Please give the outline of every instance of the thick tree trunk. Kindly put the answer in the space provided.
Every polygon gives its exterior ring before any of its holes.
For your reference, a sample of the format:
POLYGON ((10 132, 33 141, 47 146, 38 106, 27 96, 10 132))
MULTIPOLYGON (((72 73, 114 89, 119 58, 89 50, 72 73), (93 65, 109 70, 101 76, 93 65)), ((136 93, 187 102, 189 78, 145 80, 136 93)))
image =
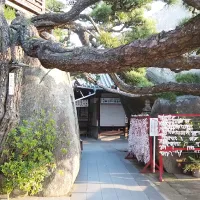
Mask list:
POLYGON ((10 29, 5 18, 4 19, 3 11, 5 2, 4 0, 0 0, 0 38, 1 42, 0 47, 0 156, 3 149, 4 143, 10 130, 14 127, 18 121, 19 117, 19 108, 20 92, 22 77, 22 69, 16 65, 14 67, 11 63, 11 57, 16 56, 17 52, 15 50, 15 44, 11 45, 10 30, 10 29), (9 73, 14 73, 14 95, 9 95, 9 73), (9 47, 12 46, 12 48, 9 47))
POLYGON ((0 154, 1 154, 3 147, 3 145, 10 130, 15 126, 19 119, 19 103, 21 91, 22 72, 22 68, 16 68, 12 69, 12 67, 9 67, 10 65, 6 63, 2 63, 1 65, 0 63, 0 154), (15 73, 14 74, 15 78, 15 82, 14 95, 9 95, 9 87, 8 89, 9 83, 9 72, 15 73))

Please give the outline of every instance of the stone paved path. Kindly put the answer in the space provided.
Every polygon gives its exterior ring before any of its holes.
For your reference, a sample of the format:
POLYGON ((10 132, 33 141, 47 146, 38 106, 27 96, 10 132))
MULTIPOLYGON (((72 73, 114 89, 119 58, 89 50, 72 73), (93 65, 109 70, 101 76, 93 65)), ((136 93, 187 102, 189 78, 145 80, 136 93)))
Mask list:
POLYGON ((152 183, 133 166, 129 161, 124 159, 126 153, 121 151, 127 147, 127 143, 125 140, 115 141, 98 141, 90 139, 84 140, 84 150, 82 154, 81 167, 80 171, 75 183, 70 200, 162 200, 167 199, 160 194, 152 183))

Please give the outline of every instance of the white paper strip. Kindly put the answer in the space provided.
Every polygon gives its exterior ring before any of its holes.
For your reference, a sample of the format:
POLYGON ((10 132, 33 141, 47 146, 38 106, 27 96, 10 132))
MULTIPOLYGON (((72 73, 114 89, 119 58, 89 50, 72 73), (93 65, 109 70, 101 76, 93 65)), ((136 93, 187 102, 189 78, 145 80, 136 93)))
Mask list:
POLYGON ((12 73, 9 73, 9 95, 14 95, 15 84, 14 75, 16 74, 12 73))
POLYGON ((149 141, 148 128, 148 119, 146 118, 142 119, 135 118, 131 118, 129 133, 129 137, 128 141, 129 147, 129 152, 133 153, 136 157, 138 161, 144 161, 144 163, 148 163, 150 159, 149 141))
POLYGON ((150 136, 158 136, 158 118, 150 118, 150 136))

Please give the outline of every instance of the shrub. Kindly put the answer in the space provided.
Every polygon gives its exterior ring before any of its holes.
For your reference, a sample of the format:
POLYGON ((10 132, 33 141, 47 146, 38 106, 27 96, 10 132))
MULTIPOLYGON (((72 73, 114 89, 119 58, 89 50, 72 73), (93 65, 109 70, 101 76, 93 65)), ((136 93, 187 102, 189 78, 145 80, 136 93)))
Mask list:
POLYGON ((126 83, 141 87, 150 86, 154 85, 146 78, 146 69, 144 68, 138 68, 140 69, 136 69, 129 71, 125 72, 123 76, 123 79, 124 77, 126 83))
POLYGON ((107 3, 103 3, 101 4, 97 4, 92 11, 91 15, 96 22, 100 22, 107 23, 109 22, 111 18, 112 12, 111 6, 106 4, 107 3))
POLYGON ((44 111, 39 112, 32 122, 24 121, 22 125, 15 129, 10 132, 6 141, 5 146, 3 153, 3 156, 5 160, 4 164, 0 167, 5 177, 4 190, 8 195, 15 189, 19 189, 31 195, 35 194, 42 190, 42 183, 45 177, 49 175, 49 170, 55 168, 53 153, 55 147, 56 137, 55 121, 51 117, 51 115, 47 115, 44 111))
POLYGON ((186 164, 186 166, 184 168, 185 171, 187 171, 200 170, 200 160, 198 159, 192 158, 194 157, 189 156, 189 158, 191 162, 190 164, 186 164))
POLYGON ((198 74, 191 73, 188 73, 184 74, 178 74, 176 77, 176 81, 179 83, 200 83, 200 76, 196 75, 198 74))
POLYGON ((178 95, 178 93, 172 92, 162 92, 164 93, 159 93, 155 95, 159 98, 162 98, 170 101, 171 102, 175 102, 178 95))

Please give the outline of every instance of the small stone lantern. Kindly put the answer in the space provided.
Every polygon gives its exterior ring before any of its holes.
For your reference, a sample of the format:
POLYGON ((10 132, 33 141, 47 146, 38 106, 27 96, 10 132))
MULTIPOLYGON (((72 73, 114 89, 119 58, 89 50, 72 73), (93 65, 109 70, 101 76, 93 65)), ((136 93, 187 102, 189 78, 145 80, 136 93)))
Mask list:
POLYGON ((142 113, 146 114, 150 114, 151 112, 150 100, 148 99, 146 100, 145 101, 145 106, 142 111, 144 111, 142 113))

